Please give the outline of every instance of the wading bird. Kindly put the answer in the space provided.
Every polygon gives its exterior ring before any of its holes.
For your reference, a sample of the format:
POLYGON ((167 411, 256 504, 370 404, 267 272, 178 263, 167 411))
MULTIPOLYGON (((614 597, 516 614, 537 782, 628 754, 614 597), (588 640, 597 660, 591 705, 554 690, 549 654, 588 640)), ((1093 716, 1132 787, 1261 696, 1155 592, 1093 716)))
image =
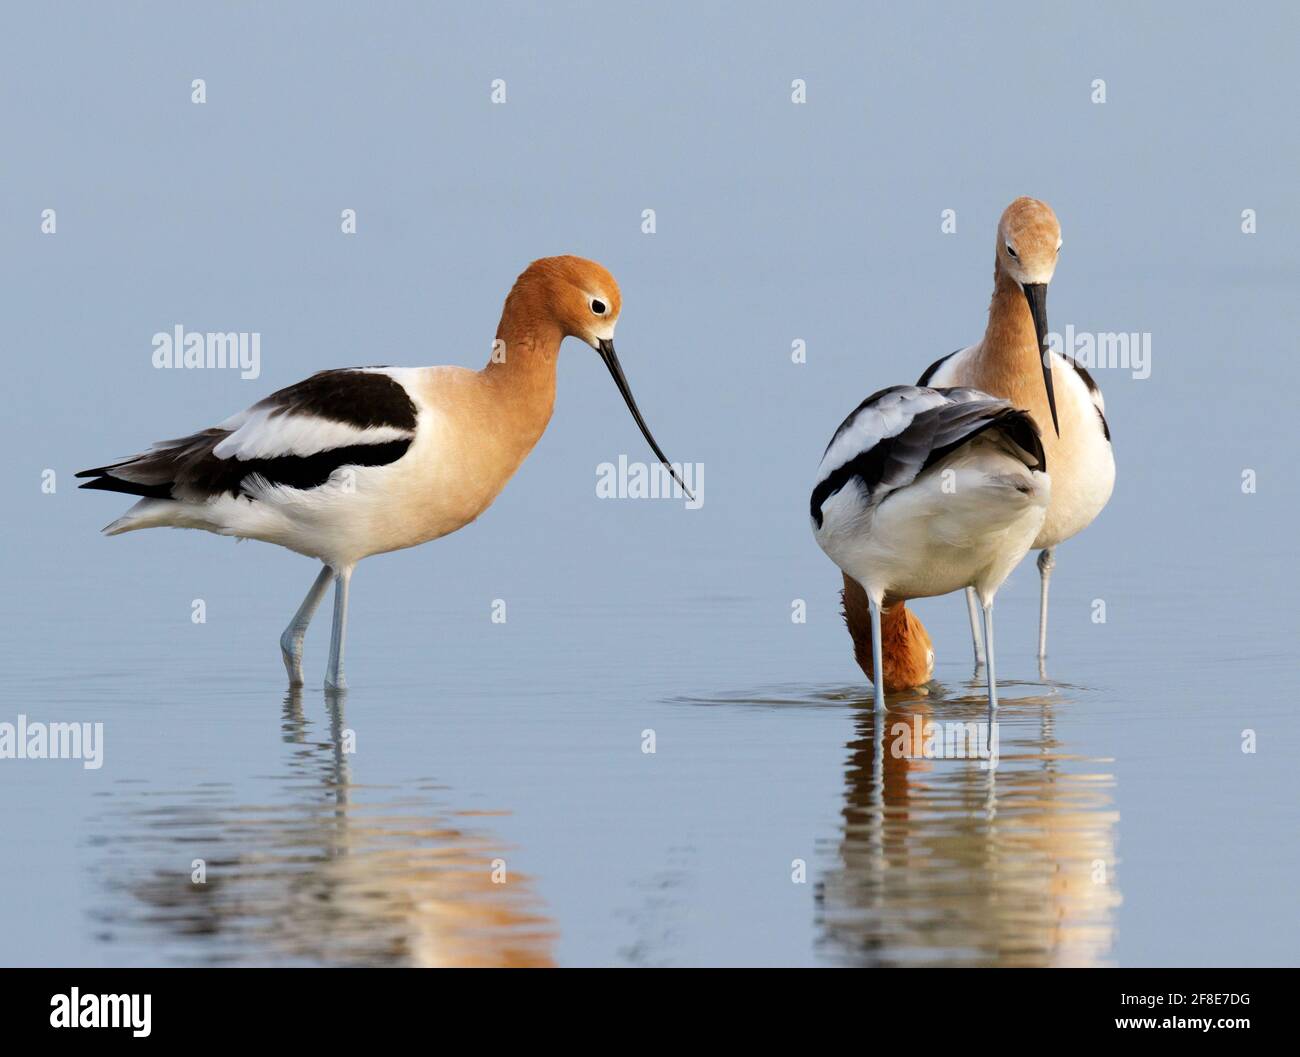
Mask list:
POLYGON ((461 529, 488 508, 540 438, 553 412, 558 352, 564 338, 577 337, 598 351, 653 452, 682 484, 642 419, 612 343, 621 307, 620 291, 612 275, 598 263, 569 255, 536 260, 520 275, 505 301, 490 362, 480 371, 448 366, 417 368, 373 367, 324 371, 275 393, 219 425, 176 440, 161 442, 144 454, 77 474, 92 479, 80 487, 127 493, 143 498, 102 531, 110 535, 163 525, 272 542, 325 563, 280 641, 291 685, 301 685, 303 642, 309 622, 333 580, 334 612, 326 687, 344 688, 343 659, 350 577, 357 562, 368 556, 418 545, 461 529))
POLYGON ((811 497, 812 529, 819 545, 844 573, 860 585, 867 598, 872 665, 875 708, 883 710, 886 682, 890 672, 930 673, 933 657, 925 631, 902 607, 905 599, 939 595, 970 586, 983 609, 989 705, 997 707, 993 635, 993 599, 1000 584, 1026 553, 1041 529, 1052 489, 1039 432, 1029 413, 974 389, 893 386, 868 397, 839 427, 825 452, 811 497), (892 635, 884 636, 883 611, 902 615, 891 619, 892 635))
MULTIPOLYGON (((1051 504, 1033 548, 1039 550, 1040 604, 1038 655, 1041 670, 1046 654, 1049 579, 1055 564, 1054 548, 1086 528, 1105 507, 1114 486, 1115 464, 1101 391, 1086 369, 1067 357, 1048 350, 1047 293, 1063 242, 1054 211, 1044 202, 1021 196, 1006 209, 999 222, 995 250, 995 281, 985 336, 978 344, 959 350, 931 365, 918 380, 918 386, 970 386, 1031 412, 1040 430, 1051 473, 1051 504)), ((966 592, 976 663, 985 661, 974 591, 966 592)), ((846 591, 846 617, 855 640, 868 634, 860 607, 852 608, 846 591)))

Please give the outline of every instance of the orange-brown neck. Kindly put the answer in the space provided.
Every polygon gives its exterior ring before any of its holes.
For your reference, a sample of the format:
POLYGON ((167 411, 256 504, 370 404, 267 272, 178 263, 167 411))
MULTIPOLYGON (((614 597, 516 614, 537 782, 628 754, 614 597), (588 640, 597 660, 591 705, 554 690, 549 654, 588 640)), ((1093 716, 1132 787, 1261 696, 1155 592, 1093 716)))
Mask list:
MULTIPOLYGON (((971 362, 970 374, 962 383, 985 391, 1031 413, 1040 432, 1050 468, 1055 465, 1061 442, 1056 432, 1047 398, 1036 332, 1027 300, 1021 287, 998 267, 996 271, 994 291, 990 306, 988 325, 976 359, 971 362)), ((1072 425, 1072 403, 1061 399, 1060 379, 1055 379, 1062 438, 1067 436, 1072 425)))
MULTIPOLYGON (((933 652, 931 640, 920 620, 906 608, 905 602, 901 599, 881 609, 881 638, 884 691, 891 692, 917 687, 929 681, 933 670, 933 652)), ((869 680, 875 683, 869 599, 858 581, 844 574, 842 598, 845 621, 853 641, 855 659, 869 680)))
POLYGON ((1024 293, 1018 283, 997 266, 995 270, 995 286, 990 305, 988 322, 981 350, 981 364, 989 384, 997 387, 986 389, 996 395, 1007 396, 1019 385, 1043 387, 1037 337, 1032 315, 1024 293))
POLYGON ((565 335, 546 303, 543 288, 520 279, 507 298, 497 330, 491 356, 480 375, 492 389, 502 430, 511 430, 530 449, 546 428, 554 406, 559 349, 565 335))

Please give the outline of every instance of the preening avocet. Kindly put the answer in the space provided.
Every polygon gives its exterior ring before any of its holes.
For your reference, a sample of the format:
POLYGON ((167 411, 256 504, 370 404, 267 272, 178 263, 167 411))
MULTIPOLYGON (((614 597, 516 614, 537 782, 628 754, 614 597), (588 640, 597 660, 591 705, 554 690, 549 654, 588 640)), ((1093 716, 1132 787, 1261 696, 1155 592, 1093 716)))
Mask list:
POLYGON ((652 451, 677 478, 640 414, 615 352, 613 339, 622 304, 616 281, 602 265, 578 257, 564 256, 536 260, 519 276, 505 302, 491 361, 479 372, 459 367, 396 368, 376 367, 324 371, 277 392, 216 427, 154 446, 149 452, 76 475, 94 478, 81 487, 128 493, 143 498, 103 531, 109 535, 158 526, 190 528, 274 543, 325 563, 280 641, 291 685, 302 684, 302 646, 307 627, 332 579, 336 588, 326 687, 344 688, 343 654, 350 578, 357 561, 371 555, 414 546, 452 533, 475 519, 490 505, 542 435, 554 407, 558 350, 565 337, 578 337, 599 352, 652 451))
MULTIPOLYGON (((883 657, 882 611, 892 611, 906 599, 939 595, 970 586, 980 598, 987 644, 987 682, 990 707, 997 704, 993 638, 993 600, 999 586, 1025 554, 1042 527, 1052 487, 1038 430, 1030 414, 974 389, 894 386, 869 396, 840 426, 825 452, 811 497, 812 527, 819 545, 844 572, 861 586, 868 600, 873 673, 887 673, 892 666, 917 666, 916 650, 929 647, 906 623, 902 634, 891 638, 891 658, 883 657)), ((875 708, 883 710, 886 678, 873 678, 875 708)), ((927 679, 933 653, 925 660, 927 679)))
MULTIPOLYGON (((985 337, 977 344, 948 355, 930 366, 919 379, 918 386, 970 386, 1030 411, 1040 429, 1051 474, 1051 504, 1033 548, 1039 550, 1040 608, 1038 651, 1040 666, 1046 655, 1048 593, 1056 546, 1086 528, 1105 507, 1114 486, 1115 465, 1102 394, 1087 370, 1068 357, 1047 350, 1047 290, 1054 273, 1062 241, 1058 220, 1048 204, 1023 196, 1006 208, 999 222, 995 250, 995 282, 985 337)), ((966 591, 976 662, 984 661, 974 592, 966 591)), ((848 614, 851 633, 864 634, 863 615, 848 614)))

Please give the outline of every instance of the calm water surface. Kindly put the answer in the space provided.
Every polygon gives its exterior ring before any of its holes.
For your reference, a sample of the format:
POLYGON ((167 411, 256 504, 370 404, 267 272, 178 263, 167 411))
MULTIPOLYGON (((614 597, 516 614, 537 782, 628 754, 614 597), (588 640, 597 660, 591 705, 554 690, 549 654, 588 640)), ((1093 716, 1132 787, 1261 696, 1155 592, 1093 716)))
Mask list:
MULTIPOLYGON (((1296 868, 1294 800, 1266 795, 1268 783, 1289 783, 1280 766, 1241 754, 1238 730, 1189 670, 1182 678, 1090 659, 1064 636, 1061 651, 1096 679, 1092 687, 1031 677, 1034 581, 1022 574, 1004 607, 1006 654, 997 766, 892 751, 901 724, 987 721, 983 690, 963 660, 944 662, 930 688, 892 698, 884 722, 873 713, 866 684, 763 680, 764 671, 789 663, 845 669, 849 642, 826 605, 815 644, 777 611, 757 622, 755 598, 704 599, 678 619, 652 605, 560 606, 556 620, 530 627, 395 615, 359 603, 351 692, 281 690, 272 607, 231 586, 253 613, 226 632, 250 651, 247 665, 229 671, 216 628, 148 619, 63 630, 28 625, 22 679, 5 688, 8 713, 106 723, 104 767, 86 772, 74 761, 6 761, 5 961, 109 964, 537 965, 574 964, 1097 965, 1195 960, 1286 961, 1295 932, 1283 884, 1296 868), (63 647, 103 635, 113 646, 95 666, 63 647), (392 677, 402 666, 437 670, 429 685, 392 677), (436 648, 422 641, 436 624, 446 640, 436 648), (191 882, 196 859, 206 864, 206 884, 191 882)), ((943 650, 963 655, 962 605, 922 604, 943 650)), ((309 665, 323 663, 324 628, 309 643, 309 665)), ((1291 713, 1264 708, 1275 730, 1291 713)))

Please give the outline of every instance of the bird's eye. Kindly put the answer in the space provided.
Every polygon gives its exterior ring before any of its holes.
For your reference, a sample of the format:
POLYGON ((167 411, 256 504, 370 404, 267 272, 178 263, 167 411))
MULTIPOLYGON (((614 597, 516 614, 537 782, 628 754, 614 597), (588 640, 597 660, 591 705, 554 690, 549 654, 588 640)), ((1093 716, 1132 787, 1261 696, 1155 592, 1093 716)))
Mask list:
POLYGON ((591 302, 591 309, 595 315, 604 315, 607 309, 605 303, 598 299, 593 299, 591 302))
POLYGON ((1012 246, 1008 242, 1006 248, 1008 255, 1013 259, 1018 259, 1018 255, 1012 246))

